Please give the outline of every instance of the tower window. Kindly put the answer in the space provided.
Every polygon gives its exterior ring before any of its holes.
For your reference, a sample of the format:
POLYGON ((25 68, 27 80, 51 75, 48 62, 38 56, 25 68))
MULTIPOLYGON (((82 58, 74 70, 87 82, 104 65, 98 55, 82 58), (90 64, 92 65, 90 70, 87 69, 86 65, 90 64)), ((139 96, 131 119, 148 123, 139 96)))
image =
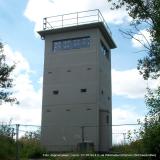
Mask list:
POLYGON ((86 88, 82 88, 80 91, 82 92, 80 93, 86 93, 87 91, 87 89, 86 88))
POLYGON ((88 36, 84 37, 80 37, 67 39, 57 40, 53 41, 52 46, 53 44, 53 51, 55 52, 65 50, 75 49, 86 48, 90 47, 90 37, 88 36))
POLYGON ((60 94, 59 93, 59 91, 57 90, 53 90, 53 94, 56 95, 60 94))
POLYGON ((104 55, 109 59, 109 51, 105 45, 101 42, 100 51, 100 53, 104 55))

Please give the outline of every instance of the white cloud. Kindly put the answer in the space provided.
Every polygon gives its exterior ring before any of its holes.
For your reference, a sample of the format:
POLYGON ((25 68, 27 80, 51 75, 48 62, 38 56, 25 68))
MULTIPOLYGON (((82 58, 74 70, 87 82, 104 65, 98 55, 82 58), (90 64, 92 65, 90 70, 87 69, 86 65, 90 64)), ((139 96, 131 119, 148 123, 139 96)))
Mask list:
POLYGON ((132 43, 133 47, 139 48, 143 47, 143 45, 149 46, 147 45, 150 44, 151 40, 151 37, 149 32, 145 29, 144 29, 140 31, 136 34, 134 36, 132 39, 132 43))
POLYGON ((7 123, 11 120, 13 124, 34 125, 40 125, 41 119, 41 108, 29 108, 25 107, 20 104, 19 106, 15 106, 15 105, 12 106, 8 104, 6 104, 1 106, 0 107, 0 122, 4 122, 7 123))
POLYGON ((146 87, 154 88, 157 87, 157 86, 159 82, 158 80, 151 80, 145 81, 139 73, 137 69, 132 69, 123 71, 119 71, 114 69, 112 71, 112 89, 113 95, 124 96, 128 98, 144 98, 144 96, 146 92, 146 87))
POLYGON ((31 69, 29 64, 26 58, 21 53, 17 51, 13 51, 7 44, 4 48, 4 52, 6 53, 7 61, 10 65, 14 62, 16 63, 16 67, 12 74, 12 76, 14 79, 14 83, 15 85, 13 89, 15 91, 14 95, 18 100, 20 103, 20 105, 12 105, 7 103, 3 103, 0 107, 0 122, 9 122, 10 119, 12 119, 12 123, 31 124, 40 124, 41 118, 41 110, 42 88, 40 83, 39 90, 35 90, 34 86, 31 80, 30 79, 33 72, 31 69))
POLYGON ((145 93, 146 87, 146 83, 143 79, 142 76, 140 76, 137 70, 138 69, 134 69, 122 71, 118 71, 113 69, 112 72, 112 90, 114 95, 118 95, 125 96, 129 98, 143 98, 145 93))
POLYGON ((122 125, 125 124, 135 124, 139 123, 137 121, 138 119, 142 121, 143 121, 144 118, 145 117, 140 114, 137 113, 135 109, 136 109, 136 107, 128 105, 124 106, 121 106, 113 108, 112 115, 112 124, 121 124, 121 126, 114 126, 112 127, 113 137, 113 144, 119 144, 123 143, 128 142, 127 135, 127 134, 129 130, 133 133, 134 128, 135 129, 138 130, 140 127, 140 125, 122 125))
POLYGON ((9 47, 11 46, 5 45, 4 48, 5 54, 7 57, 7 63, 11 64, 11 65, 15 63, 16 65, 16 67, 14 71, 14 74, 18 74, 24 71, 28 73, 32 71, 31 70, 28 62, 23 56, 20 52, 16 51, 14 51, 9 47))
POLYGON ((106 21, 106 22, 114 24, 118 24, 116 25, 120 24, 127 23, 131 21, 131 17, 129 17, 127 12, 123 9, 119 9, 121 10, 108 10, 103 13, 104 17, 106 21))
POLYGON ((24 13, 24 14, 30 21, 35 23, 35 32, 39 30, 42 30, 42 22, 44 17, 46 17, 58 15, 62 14, 75 12, 88 10, 98 8, 96 9, 100 9, 106 21, 110 23, 119 24, 130 21, 130 19, 128 15, 125 10, 126 9, 122 9, 115 11, 111 11, 110 9, 111 5, 109 2, 108 4, 106 0, 95 0, 94 2, 91 0, 83 0, 79 1, 71 0, 47 0, 40 0, 42 1, 36 0, 29 0, 25 10, 24 13))

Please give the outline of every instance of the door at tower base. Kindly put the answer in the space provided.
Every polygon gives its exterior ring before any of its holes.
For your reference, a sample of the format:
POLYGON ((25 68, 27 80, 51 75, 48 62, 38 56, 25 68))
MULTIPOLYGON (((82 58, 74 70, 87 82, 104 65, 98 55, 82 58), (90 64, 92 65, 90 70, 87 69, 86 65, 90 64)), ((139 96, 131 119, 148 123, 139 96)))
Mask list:
POLYGON ((99 124, 100 122, 99 127, 99 132, 100 138, 99 138, 100 140, 99 145, 100 143, 99 147, 99 151, 104 152, 108 151, 107 152, 111 149, 112 145, 112 126, 110 124, 111 119, 110 117, 110 113, 109 115, 108 111, 102 110, 99 111, 99 117, 100 119, 99 124))

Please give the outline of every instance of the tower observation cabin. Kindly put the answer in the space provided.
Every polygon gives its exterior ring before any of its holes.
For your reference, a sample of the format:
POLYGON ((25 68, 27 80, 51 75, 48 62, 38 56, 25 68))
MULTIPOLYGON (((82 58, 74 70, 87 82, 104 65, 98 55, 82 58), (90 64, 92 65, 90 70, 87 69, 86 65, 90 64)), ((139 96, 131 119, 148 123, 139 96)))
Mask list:
POLYGON ((99 10, 90 10, 86 11, 73 13, 49 17, 43 19, 43 30, 39 31, 41 38, 45 40, 44 72, 43 79, 43 89, 42 112, 41 135, 41 144, 49 151, 56 151, 60 152, 67 151, 76 151, 80 149, 84 149, 93 150, 97 152, 106 152, 112 147, 112 105, 111 82, 111 49, 117 48, 112 36, 112 34, 99 10))

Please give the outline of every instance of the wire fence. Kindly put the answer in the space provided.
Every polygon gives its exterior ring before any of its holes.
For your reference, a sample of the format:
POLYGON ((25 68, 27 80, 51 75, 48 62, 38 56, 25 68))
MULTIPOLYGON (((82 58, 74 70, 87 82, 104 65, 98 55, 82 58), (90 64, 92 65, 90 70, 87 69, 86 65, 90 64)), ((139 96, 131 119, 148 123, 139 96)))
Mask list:
MULTIPOLYGON (((88 128, 105 127, 112 127, 112 145, 116 145, 129 143, 130 141, 129 135, 132 133, 135 133, 135 131, 138 131, 142 125, 142 122, 141 124, 137 123, 132 123, 128 124, 116 124, 104 126, 88 126, 90 125, 82 126, 70 126, 70 130, 72 130, 76 128, 80 130, 78 131, 82 132, 82 128, 84 132, 83 134, 85 134, 85 130, 87 131, 88 128)), ((5 133, 5 135, 11 137, 16 140, 25 136, 26 135, 31 138, 35 137, 36 135, 40 140, 40 135, 41 129, 42 127, 46 129, 47 127, 51 127, 51 125, 47 126, 34 125, 24 124, 14 124, 0 123, 0 135, 5 133)), ((78 135, 80 136, 79 139, 82 139, 87 136, 83 135, 85 137, 81 137, 82 135, 78 135)), ((133 135, 133 139, 137 139, 136 135, 133 135)), ((56 129, 56 125, 53 125, 52 127, 56 129)), ((63 128, 64 126, 61 128, 63 129, 65 133, 65 128, 63 128)), ((94 129, 93 130, 94 132, 94 129)), ((87 141, 87 138, 86 139, 87 141)))
MULTIPOLYGON (((100 129, 100 127, 108 127, 112 129, 112 146, 117 146, 125 144, 129 144, 131 142, 129 137, 129 133, 127 132, 134 133, 134 130, 139 130, 142 125, 137 123, 135 124, 116 124, 104 126, 89 126, 90 125, 82 126, 72 126, 68 127, 67 131, 62 127, 64 135, 67 134, 68 131, 73 133, 73 130, 77 129, 80 134, 80 132, 82 133, 80 137, 76 137, 74 138, 79 138, 79 142, 81 143, 76 143, 76 145, 72 143, 73 138, 71 138, 69 144, 65 139, 65 137, 62 137, 63 141, 61 144, 57 145, 49 144, 49 146, 47 146, 47 150, 50 149, 56 153, 61 151, 61 153, 65 153, 63 151, 70 153, 77 153, 80 151, 82 152, 81 144, 87 144, 87 147, 85 147, 85 152, 91 151, 96 151, 100 146, 99 144, 87 143, 90 141, 86 141, 87 139, 87 132, 90 131, 91 135, 96 133, 92 132, 93 131, 97 131, 97 127, 100 129)), ((14 124, 0 123, 0 136, 3 135, 7 136, 11 138, 15 141, 15 147, 16 151, 15 156, 16 154, 16 160, 20 160, 20 153, 22 152, 22 148, 21 143, 22 145, 23 140, 27 140, 29 142, 28 140, 32 140, 37 142, 41 140, 42 140, 42 138, 40 134, 41 133, 41 129, 46 129, 47 127, 51 127, 50 125, 48 126, 33 125, 23 124, 14 124)), ((52 125, 53 132, 56 131, 56 125, 52 125)), ((42 154, 40 155, 44 157, 44 150, 42 154)), ((40 144, 39 147, 43 147, 40 144)), ((112 155, 115 153, 113 151, 112 155)), ((46 131, 46 135, 48 136, 47 133, 46 131)), ((61 128, 61 127, 57 126, 60 128, 61 128)), ((52 137, 54 136, 53 134, 52 137)))

